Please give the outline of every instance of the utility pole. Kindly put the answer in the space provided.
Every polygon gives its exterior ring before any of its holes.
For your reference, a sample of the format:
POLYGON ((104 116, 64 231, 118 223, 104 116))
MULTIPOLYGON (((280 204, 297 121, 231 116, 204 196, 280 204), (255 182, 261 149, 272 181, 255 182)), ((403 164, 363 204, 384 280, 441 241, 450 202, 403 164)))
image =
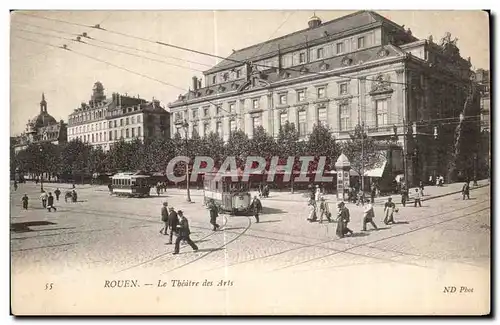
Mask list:
POLYGON ((189 152, 188 143, 189 145, 188 138, 188 131, 189 125, 185 119, 183 125, 183 126, 185 130, 185 137, 186 155, 188 158, 189 159, 187 163, 186 164, 186 178, 187 202, 191 202, 190 193, 190 181, 189 164, 190 160, 189 156, 189 152))

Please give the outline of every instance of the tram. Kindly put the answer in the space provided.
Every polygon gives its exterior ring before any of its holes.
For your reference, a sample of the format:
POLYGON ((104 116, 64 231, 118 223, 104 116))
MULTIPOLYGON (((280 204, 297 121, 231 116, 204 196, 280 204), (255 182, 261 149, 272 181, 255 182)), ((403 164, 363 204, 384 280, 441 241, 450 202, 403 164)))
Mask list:
POLYGON ((216 172, 212 173, 207 173, 203 176, 204 190, 204 202, 206 206, 212 198, 222 211, 228 212, 234 215, 239 214, 248 214, 252 203, 251 196, 249 192, 249 182, 242 182, 242 176, 234 173, 227 173, 223 174, 216 180, 216 172), (238 180, 236 181, 232 181, 235 176, 238 180))
POLYGON ((111 179, 112 193, 120 196, 139 197, 146 197, 150 195, 150 191, 151 187, 150 182, 150 176, 146 175, 139 175, 132 173, 119 173, 114 175, 113 175, 111 179))

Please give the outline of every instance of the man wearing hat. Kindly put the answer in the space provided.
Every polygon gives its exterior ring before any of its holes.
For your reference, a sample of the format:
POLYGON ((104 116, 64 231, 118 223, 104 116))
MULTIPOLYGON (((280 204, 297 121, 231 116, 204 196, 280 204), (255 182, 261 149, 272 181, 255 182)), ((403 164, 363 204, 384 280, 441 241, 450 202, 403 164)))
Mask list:
POLYGON ((391 223, 393 224, 395 223, 394 218, 394 213, 396 210, 395 205, 392 201, 392 199, 393 198, 389 197, 387 202, 385 203, 384 208, 385 215, 384 222, 387 225, 391 223))
POLYGON ((179 253, 180 246, 180 242, 183 240, 192 247, 194 251, 197 251, 198 249, 197 245, 190 239, 190 233, 189 224, 187 218, 183 215, 183 211, 179 210, 177 213, 179 220, 177 227, 179 235, 178 236, 175 243, 174 254, 173 252, 174 255, 179 253))
POLYGON ((257 196, 254 196, 253 200, 251 204, 251 208, 255 217, 256 221, 256 223, 259 223, 259 214, 262 210, 262 205, 260 201, 257 196))
POLYGON ((178 231, 178 224, 179 222, 178 213, 176 213, 173 207, 169 207, 169 211, 170 211, 168 216, 167 225, 170 229, 170 233, 169 240, 168 244, 172 244, 173 234, 178 231))
POLYGON ((213 231, 215 231, 219 229, 221 227, 216 222, 218 215, 218 210, 219 210, 214 200, 212 199, 210 199, 208 203, 208 207, 210 215, 210 223, 213 227, 213 231))
POLYGON ((348 228, 348 224, 350 220, 350 216, 348 208, 344 206, 346 205, 342 201, 337 204, 338 208, 337 226, 336 233, 339 238, 343 238, 347 233, 353 234, 353 231, 348 228))
POLYGON ((164 201, 166 202, 163 202, 163 205, 161 209, 161 220, 164 224, 164 227, 160 230, 160 234, 162 234, 167 235, 168 225, 168 202, 164 201))

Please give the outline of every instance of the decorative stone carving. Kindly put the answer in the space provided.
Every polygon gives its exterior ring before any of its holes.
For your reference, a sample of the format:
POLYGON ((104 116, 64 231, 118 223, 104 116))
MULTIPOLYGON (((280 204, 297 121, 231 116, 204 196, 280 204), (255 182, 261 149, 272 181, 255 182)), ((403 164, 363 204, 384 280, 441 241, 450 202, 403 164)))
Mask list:
POLYGON ((343 58, 341 62, 343 64, 341 65, 347 66, 351 65, 353 60, 349 57, 348 58, 347 56, 343 58))
POLYGON ((370 94, 375 94, 388 92, 392 92, 393 90, 390 81, 390 76, 388 75, 384 75, 380 74, 372 81, 372 85, 370 94))
POLYGON ((387 49, 383 48, 381 49, 377 52, 377 56, 383 58, 381 57, 386 57, 389 53, 389 51, 387 49))
POLYGON ((328 69, 329 67, 329 66, 326 62, 322 61, 319 66, 320 70, 324 71, 328 69))

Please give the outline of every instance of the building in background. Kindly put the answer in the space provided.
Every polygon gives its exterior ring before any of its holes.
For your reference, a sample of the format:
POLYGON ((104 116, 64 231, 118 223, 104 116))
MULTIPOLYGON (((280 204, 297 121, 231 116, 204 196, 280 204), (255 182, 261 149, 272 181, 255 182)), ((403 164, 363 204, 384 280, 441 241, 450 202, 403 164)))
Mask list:
POLYGON ((99 146, 105 151, 109 150, 113 143, 122 139, 126 141, 153 139, 158 138, 166 139, 170 138, 170 114, 163 108, 158 100, 147 101, 139 97, 124 96, 117 93, 113 93, 111 98, 107 98, 104 93, 104 88, 101 82, 95 82, 92 95, 88 103, 83 103, 69 115, 68 122, 68 140, 78 139, 94 146, 99 146))
POLYGON ((20 135, 11 139, 11 144, 14 148, 14 152, 16 153, 27 148, 29 144, 43 143, 45 142, 55 144, 63 143, 67 141, 67 124, 62 120, 58 122, 57 120, 48 113, 47 102, 43 93, 42 95, 42 99, 40 103, 40 113, 27 122, 25 131, 20 135))
POLYGON ((480 101, 481 115, 481 125, 483 131, 490 131, 490 70, 478 69, 475 73, 475 80, 479 85, 481 97, 480 101))
POLYGON ((392 182, 397 175, 406 174, 412 185, 433 175, 447 175, 452 160, 465 150, 463 146, 472 142, 462 141, 458 145, 454 135, 466 129, 475 138, 477 124, 474 119, 479 113, 479 102, 470 81, 472 73, 470 60, 461 58, 456 40, 448 33, 437 43, 431 38, 419 40, 407 29, 371 11, 360 11, 325 23, 315 15, 308 20, 308 28, 233 52, 230 56, 204 73, 204 87, 195 75, 189 93, 180 94, 177 100, 169 104, 173 116, 172 133, 183 132, 182 124, 185 119, 189 124, 189 135, 196 131, 201 137, 214 130, 226 141, 233 130, 240 129, 252 137, 255 128, 261 126, 270 134, 277 136, 282 125, 287 121, 295 125, 302 139, 306 139, 316 124, 328 125, 338 140, 348 139, 358 125, 362 125, 367 135, 387 141, 387 163, 376 171, 367 171, 366 175, 392 182))

